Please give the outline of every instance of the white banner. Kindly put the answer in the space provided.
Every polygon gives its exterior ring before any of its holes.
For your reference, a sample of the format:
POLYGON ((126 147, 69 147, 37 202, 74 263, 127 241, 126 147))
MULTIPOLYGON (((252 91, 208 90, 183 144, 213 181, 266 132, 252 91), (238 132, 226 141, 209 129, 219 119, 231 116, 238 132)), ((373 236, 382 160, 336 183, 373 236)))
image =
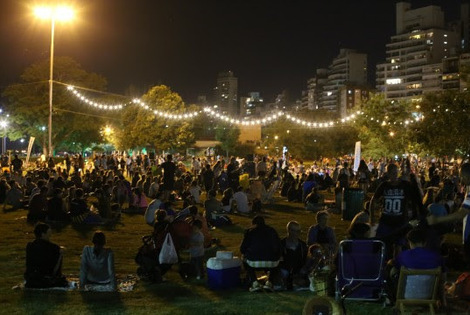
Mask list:
POLYGON ((28 165, 30 156, 32 149, 35 138, 36 137, 30 137, 28 147, 26 161, 26 165, 28 165))
POLYGON ((357 172, 360 162, 361 156, 361 141, 357 141, 355 145, 354 163, 353 169, 355 171, 353 172, 357 172))

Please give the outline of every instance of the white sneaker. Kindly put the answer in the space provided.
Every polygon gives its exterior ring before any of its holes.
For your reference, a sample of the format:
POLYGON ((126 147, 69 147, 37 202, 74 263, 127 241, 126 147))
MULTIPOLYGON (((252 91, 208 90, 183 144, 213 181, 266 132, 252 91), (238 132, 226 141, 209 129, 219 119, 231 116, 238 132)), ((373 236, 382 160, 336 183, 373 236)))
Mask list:
POLYGON ((263 287, 264 290, 273 291, 274 291, 273 285, 269 280, 267 281, 266 281, 263 287))
POLYGON ((254 281, 252 285, 249 289, 250 292, 257 292, 261 290, 262 290, 262 288, 259 282, 258 281, 254 281))

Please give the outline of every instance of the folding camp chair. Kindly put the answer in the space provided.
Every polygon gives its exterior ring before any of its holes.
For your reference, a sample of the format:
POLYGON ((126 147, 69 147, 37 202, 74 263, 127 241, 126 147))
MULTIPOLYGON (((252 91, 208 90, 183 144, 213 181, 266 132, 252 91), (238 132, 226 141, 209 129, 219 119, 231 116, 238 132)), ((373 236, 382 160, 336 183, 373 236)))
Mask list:
POLYGON ((405 267, 401 267, 397 290, 396 307, 400 311, 401 315, 405 313, 405 305, 428 305, 430 312, 429 314, 435 314, 434 306, 439 300, 438 294, 440 285, 441 273, 441 268, 423 270, 413 269, 406 269, 405 267))
POLYGON ((384 290, 385 245, 382 241, 376 240, 344 240, 340 242, 338 256, 338 261, 336 281, 336 295, 338 300, 341 296, 346 295, 345 299, 352 300, 363 300, 376 301, 382 298, 384 290))

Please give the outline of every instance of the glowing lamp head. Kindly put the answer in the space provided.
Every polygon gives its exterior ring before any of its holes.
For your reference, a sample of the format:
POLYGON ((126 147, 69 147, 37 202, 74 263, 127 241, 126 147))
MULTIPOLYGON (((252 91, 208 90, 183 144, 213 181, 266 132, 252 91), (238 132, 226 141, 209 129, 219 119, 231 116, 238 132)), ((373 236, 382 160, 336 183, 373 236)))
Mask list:
POLYGON ((34 12, 35 16, 41 19, 51 19, 66 22, 64 21, 69 21, 73 19, 74 17, 74 13, 73 9, 67 6, 47 7, 45 6, 35 7, 34 12))

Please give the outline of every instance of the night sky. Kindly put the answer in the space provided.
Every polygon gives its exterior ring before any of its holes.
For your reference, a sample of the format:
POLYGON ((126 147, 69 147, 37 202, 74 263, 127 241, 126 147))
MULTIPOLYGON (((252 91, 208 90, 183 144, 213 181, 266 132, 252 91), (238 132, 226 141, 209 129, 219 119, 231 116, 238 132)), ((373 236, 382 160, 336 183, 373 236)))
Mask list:
MULTIPOLYGON (((325 68, 339 52, 340 47, 356 49, 369 55, 369 77, 373 84, 376 63, 383 61, 385 57, 385 45, 395 32, 395 1, 391 0, 268 0, 75 0, 76 20, 68 24, 56 25, 55 56, 70 56, 79 62, 87 71, 99 73, 108 79, 108 91, 122 95, 129 85, 145 88, 158 84, 168 85, 188 103, 195 102, 198 95, 211 95, 219 71, 232 70, 239 79, 239 97, 251 91, 259 91, 266 101, 271 102, 282 90, 287 89, 292 100, 300 97, 300 91, 306 89, 306 80, 313 76, 317 68, 325 68)), ((36 61, 49 58, 50 24, 33 18, 31 6, 36 1, 0 0, 0 88, 17 81, 24 68, 36 61)), ((445 10, 446 21, 458 19, 461 0, 455 0, 412 0, 412 9, 433 3, 440 6, 445 10)))

